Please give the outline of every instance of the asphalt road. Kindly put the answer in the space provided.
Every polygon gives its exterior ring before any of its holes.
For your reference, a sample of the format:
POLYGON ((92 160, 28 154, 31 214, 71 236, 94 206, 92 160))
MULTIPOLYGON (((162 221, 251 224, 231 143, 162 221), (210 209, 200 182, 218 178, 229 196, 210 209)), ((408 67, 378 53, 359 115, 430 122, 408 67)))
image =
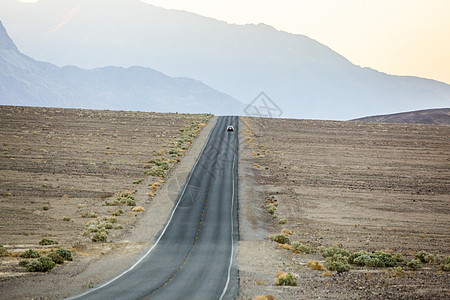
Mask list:
POLYGON ((238 132, 238 117, 219 117, 183 188, 166 225, 151 248, 145 252, 133 266, 110 281, 70 299, 217 299, 233 299, 237 296, 238 288, 237 250, 238 236, 237 202, 238 132), (227 125, 234 125, 235 132, 226 132, 227 125))

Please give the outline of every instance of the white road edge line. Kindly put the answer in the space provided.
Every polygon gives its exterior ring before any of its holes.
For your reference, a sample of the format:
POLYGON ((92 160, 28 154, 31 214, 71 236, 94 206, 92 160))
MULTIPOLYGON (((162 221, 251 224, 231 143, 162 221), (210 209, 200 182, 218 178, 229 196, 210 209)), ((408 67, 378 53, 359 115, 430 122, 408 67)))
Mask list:
MULTIPOLYGON (((148 256, 157 245, 164 234, 170 223, 176 210, 178 207, 187 187, 193 173, 209 141, 213 131, 217 123, 218 119, 217 119, 216 123, 212 129, 194 165, 187 179, 183 189, 173 210, 167 223, 154 245, 135 263, 129 268, 118 275, 112 279, 103 284, 99 286, 89 290, 79 295, 73 296, 65 299, 71 300, 79 298, 102 288, 110 284, 132 270, 144 259, 148 256)), ((234 184, 233 186, 233 194, 234 192, 234 184)))
POLYGON ((229 285, 231 274, 231 269, 233 261, 234 251, 234 226, 233 222, 234 222, 233 214, 234 204, 235 184, 235 163, 236 157, 236 153, 233 160, 233 178, 232 182, 233 184, 232 195, 231 216, 231 248, 230 263, 228 269, 228 274, 226 284, 222 293, 219 299, 220 300, 222 300, 226 293, 229 285))

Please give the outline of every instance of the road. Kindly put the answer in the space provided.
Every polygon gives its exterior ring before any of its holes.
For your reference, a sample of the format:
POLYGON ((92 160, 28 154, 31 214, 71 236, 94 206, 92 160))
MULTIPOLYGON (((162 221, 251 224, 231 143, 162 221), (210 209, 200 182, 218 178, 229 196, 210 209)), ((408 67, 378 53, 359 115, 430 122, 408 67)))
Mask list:
POLYGON ((134 265, 111 280, 82 294, 69 299, 234 299, 237 295, 238 287, 237 254, 238 232, 237 204, 238 130, 238 117, 219 117, 186 182, 183 187, 165 226, 152 247, 145 252, 134 265), (227 125, 234 125, 235 132, 226 132, 227 125))

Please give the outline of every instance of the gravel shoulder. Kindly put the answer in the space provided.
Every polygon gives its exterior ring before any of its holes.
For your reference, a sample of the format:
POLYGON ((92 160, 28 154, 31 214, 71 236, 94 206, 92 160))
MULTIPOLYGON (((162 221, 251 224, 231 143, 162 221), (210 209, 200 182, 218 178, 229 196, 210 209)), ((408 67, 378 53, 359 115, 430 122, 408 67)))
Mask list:
POLYGON ((441 271, 438 263, 424 263, 421 269, 413 270, 400 262, 401 274, 396 274, 393 269, 351 265, 349 273, 311 269, 306 263, 315 260, 325 266, 325 259, 316 248, 335 246, 352 252, 362 250, 372 253, 381 250, 388 253, 400 253, 409 262, 420 249, 442 257, 450 256, 450 233, 448 229, 450 210, 449 126, 347 122, 253 118, 243 117, 241 121, 241 139, 239 172, 240 184, 240 235, 239 254, 240 290, 239 299, 251 299, 259 295, 272 295, 279 299, 442 299, 450 297, 449 272, 441 271), (312 246, 312 253, 282 249, 280 245, 266 237, 281 233, 283 228, 293 233, 289 240, 312 246), (275 286, 275 277, 278 271, 290 272, 296 276, 298 286, 275 286), (268 212, 269 204, 277 204, 273 215, 268 212))

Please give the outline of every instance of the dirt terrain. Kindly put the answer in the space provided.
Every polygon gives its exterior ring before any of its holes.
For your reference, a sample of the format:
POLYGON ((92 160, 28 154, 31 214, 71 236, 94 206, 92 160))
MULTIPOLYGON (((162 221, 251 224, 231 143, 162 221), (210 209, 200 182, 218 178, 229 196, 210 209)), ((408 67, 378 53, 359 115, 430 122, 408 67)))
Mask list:
MULTIPOLYGON (((15 278, 22 276, 30 277, 37 276, 18 266, 19 254, 28 249, 36 249, 43 254, 57 247, 65 247, 73 251, 77 261, 120 248, 128 248, 135 252, 142 248, 138 240, 132 245, 123 240, 140 223, 144 212, 131 210, 141 205, 144 210, 153 204, 166 184, 167 178, 180 163, 193 141, 212 115, 170 114, 137 112, 0 106, 0 142, 2 149, 0 156, 0 243, 7 251, 6 256, 0 257, 0 288, 4 292, 6 288, 19 282, 15 278), (38 245, 43 238, 57 241, 58 245, 38 245), (97 231, 104 233, 103 240, 94 242, 97 231), (109 224, 107 230, 102 230, 100 224, 109 224), (125 194, 123 202, 116 200, 125 194)), ((154 216, 153 223, 164 223, 167 211, 160 220, 154 216)), ((176 182, 174 194, 178 193, 179 186, 176 182)), ((83 270, 72 270, 71 276, 83 270)), ((94 279, 92 283, 96 284, 99 280, 94 279)), ((33 297, 32 288, 28 293, 33 297)), ((87 267, 81 263, 81 269, 87 267)), ((58 268, 51 273, 58 273, 58 268)), ((110 262, 113 270, 114 262, 110 262)), ((35 291, 39 295, 38 286, 35 291)))
POLYGON ((415 270, 405 265, 421 249, 440 257, 450 256, 450 126, 275 119, 261 118, 241 118, 240 189, 240 243, 239 247, 240 291, 239 299, 251 299, 258 295, 272 295, 279 299, 445 299, 450 297, 450 274, 441 270, 438 262, 422 263, 422 268, 415 270), (401 253, 406 261, 398 264, 401 269, 351 265, 350 272, 314 270, 306 264, 313 260, 325 266, 325 259, 317 248, 333 246, 351 251, 365 250, 371 253, 381 250, 389 254, 401 253), (278 271, 292 272, 296 277, 299 286, 275 286, 275 277, 278 271), (266 237, 280 233, 284 228, 292 245, 279 244, 266 237), (310 246, 310 251, 293 251, 294 241, 310 246))

